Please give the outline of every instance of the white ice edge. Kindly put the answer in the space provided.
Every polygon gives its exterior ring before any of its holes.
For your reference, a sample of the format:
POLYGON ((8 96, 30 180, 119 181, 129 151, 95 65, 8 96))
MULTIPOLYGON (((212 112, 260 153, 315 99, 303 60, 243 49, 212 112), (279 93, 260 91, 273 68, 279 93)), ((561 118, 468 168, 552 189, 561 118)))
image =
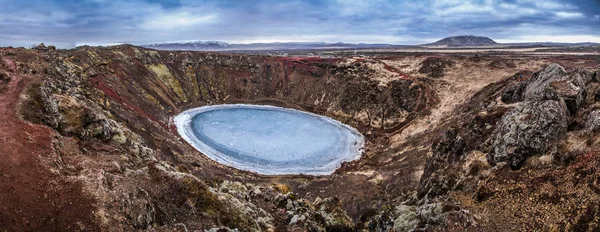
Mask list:
POLYGON ((254 172, 265 175, 330 175, 345 162, 356 160, 360 158, 363 152, 364 142, 364 136, 356 129, 331 118, 303 111, 287 108, 264 105, 238 104, 223 104, 221 105, 211 105, 194 108, 186 110, 175 116, 173 120, 179 134, 185 141, 209 158, 224 165, 243 170, 254 172), (192 130, 192 118, 196 115, 203 112, 219 109, 225 109, 228 108, 273 109, 304 114, 324 120, 352 133, 342 133, 346 136, 346 141, 357 141, 350 146, 348 146, 345 152, 329 162, 317 167, 305 168, 283 168, 271 165, 259 165, 235 159, 212 148, 201 141, 197 138, 192 130))

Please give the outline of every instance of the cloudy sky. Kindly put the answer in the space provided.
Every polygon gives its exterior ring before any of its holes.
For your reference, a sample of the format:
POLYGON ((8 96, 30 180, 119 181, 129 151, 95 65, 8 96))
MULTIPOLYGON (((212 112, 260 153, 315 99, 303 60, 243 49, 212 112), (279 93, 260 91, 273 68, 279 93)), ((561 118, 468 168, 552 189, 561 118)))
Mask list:
POLYGON ((41 1, 19 0, 0 0, 0 46, 28 46, 42 42, 63 47, 70 47, 87 44, 94 45, 105 45, 124 42, 136 44, 143 44, 168 41, 215 40, 233 43, 288 41, 360 42, 371 43, 416 44, 432 42, 446 36, 471 34, 487 36, 500 42, 550 41, 559 42, 600 42, 600 0, 480 0, 476 1, 458 0, 259 0, 207 0, 203 1, 183 0, 164 1, 154 0, 47 0, 41 1))

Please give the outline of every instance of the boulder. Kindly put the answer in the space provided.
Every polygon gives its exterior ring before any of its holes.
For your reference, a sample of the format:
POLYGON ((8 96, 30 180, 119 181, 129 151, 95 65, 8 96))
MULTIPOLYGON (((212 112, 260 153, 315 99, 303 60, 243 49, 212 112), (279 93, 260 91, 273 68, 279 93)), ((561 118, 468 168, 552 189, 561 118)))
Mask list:
POLYGON ((527 101, 522 103, 512 110, 504 115, 491 137, 493 149, 487 156, 488 163, 493 166, 500 162, 508 162, 514 170, 520 168, 528 156, 544 153, 549 150, 551 142, 556 139, 567 133, 568 121, 568 112, 566 104, 562 101, 552 100, 547 100, 543 101, 527 101))
POLYGON ((432 225, 444 223, 446 220, 446 214, 445 214, 443 205, 440 203, 430 203, 432 204, 427 204, 423 205, 418 208, 417 213, 420 219, 420 221, 428 225, 432 225))
POLYGON ((589 114, 586 121, 585 128, 589 131, 595 132, 600 131, 600 109, 596 109, 589 114))
POLYGON ((119 202, 119 207, 124 215, 131 219, 135 228, 141 230, 148 229, 155 222, 156 210, 154 205, 149 195, 145 190, 141 188, 137 188, 130 193, 124 194, 121 198, 119 202))
POLYGON ((58 130, 60 129, 60 125, 64 124, 65 120, 63 116, 60 112, 58 102, 52 95, 52 89, 43 85, 40 89, 40 98, 41 104, 43 108, 43 113, 41 116, 41 120, 47 125, 53 128, 58 130))
POLYGON ((557 64, 550 64, 543 70, 537 73, 528 83, 523 93, 522 99, 526 101, 558 100, 563 99, 571 113, 575 113, 584 102, 586 94, 585 85, 586 87, 586 73, 578 71, 567 73, 564 68, 557 64))
POLYGON ((522 96, 524 91, 527 86, 527 82, 518 82, 518 83, 507 87, 502 94, 501 97, 502 102, 509 104, 518 102, 522 101, 522 96))
POLYGON ((43 51, 47 51, 48 49, 44 43, 42 43, 36 46, 33 46, 33 49, 43 51))

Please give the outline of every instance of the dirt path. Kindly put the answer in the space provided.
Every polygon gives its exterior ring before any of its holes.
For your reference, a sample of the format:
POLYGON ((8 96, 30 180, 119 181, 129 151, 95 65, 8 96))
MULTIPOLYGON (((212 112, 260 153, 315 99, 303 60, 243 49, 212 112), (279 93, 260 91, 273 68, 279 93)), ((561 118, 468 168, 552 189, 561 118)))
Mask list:
POLYGON ((14 60, 5 57, 1 60, 14 72, 7 72, 11 78, 0 95, 0 231, 96 231, 100 229, 95 222, 93 214, 93 202, 91 198, 83 194, 79 184, 66 181, 57 174, 51 172, 44 163, 44 159, 53 155, 52 141, 56 133, 45 126, 29 124, 21 120, 16 113, 20 94, 25 88, 28 82, 32 77, 24 76, 14 73, 17 69, 14 60))

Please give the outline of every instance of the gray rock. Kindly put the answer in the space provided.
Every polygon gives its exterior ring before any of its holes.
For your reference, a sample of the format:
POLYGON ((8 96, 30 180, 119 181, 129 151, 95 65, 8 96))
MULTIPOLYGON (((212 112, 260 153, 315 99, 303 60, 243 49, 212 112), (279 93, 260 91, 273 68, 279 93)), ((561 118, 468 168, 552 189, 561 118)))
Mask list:
POLYGON ((149 194, 145 190, 141 188, 137 188, 133 192, 126 195, 121 198, 121 202, 120 208, 123 213, 129 218, 133 219, 133 222, 136 229, 147 229, 151 226, 154 221, 156 212, 155 213, 155 208, 151 201, 149 194))
POLYGON ((42 121, 47 125, 53 128, 58 130, 60 125, 64 123, 64 118, 60 112, 59 113, 58 101, 52 97, 52 92, 51 88, 47 87, 45 82, 40 91, 40 95, 43 107, 44 113, 42 117, 42 121))
MULTIPOLYGON (((90 135, 104 141, 111 139, 113 134, 114 130, 111 124, 107 118, 102 114, 93 110, 89 110, 84 116, 83 119, 83 123, 90 135)), ((85 136, 82 136, 82 139, 85 139, 85 136)))
POLYGON ((568 73, 559 64, 550 64, 543 70, 537 73, 536 76, 529 81, 523 93, 523 101, 559 100, 563 99, 567 105, 568 109, 572 113, 576 112, 583 103, 585 99, 586 93, 585 87, 586 85, 586 77, 590 75, 582 71, 576 71, 568 73))
POLYGON ((595 132, 600 131, 600 109, 597 109, 593 111, 588 115, 586 123, 585 128, 589 131, 595 132))
POLYGON ((289 223, 289 225, 294 225, 305 220, 306 220, 306 216, 302 215, 294 215, 291 219, 289 223))
POLYGON ((295 208, 293 203, 292 200, 288 199, 286 205, 286 210, 291 210, 295 208))
POLYGON ((527 100, 544 100, 546 96, 545 95, 546 88, 550 82, 561 80, 563 80, 566 75, 564 68, 557 64, 550 64, 543 70, 537 73, 529 82, 522 96, 527 100))
POLYGON ((444 222, 445 222, 446 216, 443 211, 443 207, 441 203, 432 203, 430 204, 426 204, 419 207, 417 211, 418 211, 418 216, 423 223, 430 225, 440 224, 444 222))
POLYGON ((544 153, 549 150, 551 142, 567 133, 568 119, 567 107, 563 101, 547 100, 545 101, 531 101, 523 102, 514 109, 504 115, 491 137, 493 146, 492 150, 487 157, 488 162, 493 166, 500 162, 508 162, 514 170, 520 168, 528 156, 544 153))
POLYGON ((502 94, 501 98, 502 102, 509 104, 522 101, 522 96, 524 91, 527 86, 527 82, 522 81, 524 82, 518 82, 517 84, 507 87, 502 94))

